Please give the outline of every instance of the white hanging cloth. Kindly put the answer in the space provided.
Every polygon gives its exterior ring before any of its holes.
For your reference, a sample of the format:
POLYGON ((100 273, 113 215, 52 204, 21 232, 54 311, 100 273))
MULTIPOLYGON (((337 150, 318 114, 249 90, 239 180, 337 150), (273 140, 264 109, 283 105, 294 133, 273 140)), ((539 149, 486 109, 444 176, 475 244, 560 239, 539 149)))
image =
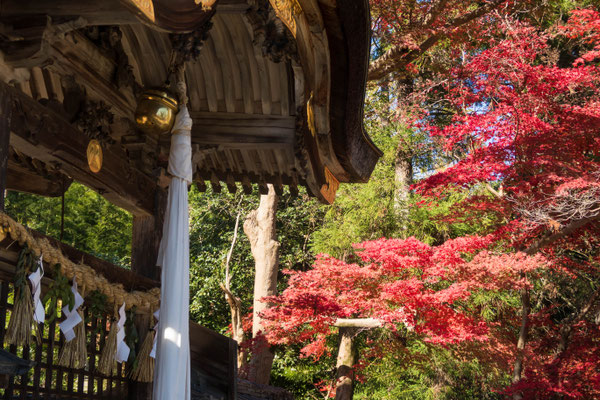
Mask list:
POLYGON ((71 290, 74 296, 74 304, 73 308, 69 308, 68 305, 64 306, 62 309, 63 314, 67 317, 65 320, 59 324, 60 328, 63 333, 65 337, 65 342, 69 342, 75 338, 75 334, 73 330, 75 326, 82 322, 82 319, 77 310, 84 302, 84 300, 78 292, 76 279, 77 278, 73 277, 73 282, 71 290))
POLYGON ((189 400, 191 387, 190 374, 189 329, 189 236, 188 185, 192 182, 191 137, 192 120, 184 103, 176 117, 172 132, 168 171, 173 177, 170 183, 168 201, 157 265, 161 265, 161 309, 157 335, 156 363, 154 381, 153 400, 189 400))
POLYGON ((126 362, 129 356, 130 349, 125 342, 125 330, 124 326, 126 321, 125 302, 119 309, 119 319, 117 323, 118 328, 117 335, 117 349, 115 359, 118 362, 126 362))
POLYGON ((43 267, 42 254, 38 261, 38 269, 27 277, 31 280, 34 311, 34 321, 37 323, 44 323, 45 317, 45 310, 43 305, 40 299, 41 291, 41 280, 44 274, 43 267))

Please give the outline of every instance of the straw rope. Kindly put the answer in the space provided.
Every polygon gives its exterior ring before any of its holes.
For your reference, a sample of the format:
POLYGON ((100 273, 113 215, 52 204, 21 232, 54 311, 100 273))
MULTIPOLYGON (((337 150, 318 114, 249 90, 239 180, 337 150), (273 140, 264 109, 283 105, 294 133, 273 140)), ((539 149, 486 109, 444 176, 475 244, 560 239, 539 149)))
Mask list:
POLYGON ((71 280, 76 277, 78 283, 83 286, 89 291, 97 290, 106 295, 110 302, 116 305, 126 303, 127 310, 133 307, 150 312, 159 308, 160 294, 160 288, 154 288, 148 291, 135 291, 129 292, 125 290, 122 284, 115 284, 108 281, 105 277, 98 273, 91 267, 82 263, 76 264, 65 256, 45 238, 35 239, 24 226, 15 221, 6 214, 0 212, 0 228, 0 232, 8 235, 22 246, 26 244, 36 256, 43 255, 43 260, 52 265, 60 264, 62 274, 71 280))

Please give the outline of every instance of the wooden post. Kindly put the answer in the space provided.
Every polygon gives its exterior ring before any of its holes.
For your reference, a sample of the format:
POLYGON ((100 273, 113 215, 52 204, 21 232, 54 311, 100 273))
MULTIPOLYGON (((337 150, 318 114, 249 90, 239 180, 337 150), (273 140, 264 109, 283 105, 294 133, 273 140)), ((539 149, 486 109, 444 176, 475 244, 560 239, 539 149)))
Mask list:
POLYGON ((337 367, 336 380, 336 400, 351 400, 353 396, 353 382, 354 374, 353 370, 356 359, 353 343, 354 337, 356 334, 356 329, 344 327, 339 329, 340 335, 340 341, 336 369, 337 367))
POLYGON ((0 211, 4 212, 5 210, 4 204, 7 179, 7 173, 9 149, 10 131, 10 120, 12 107, 11 106, 9 96, 2 96, 0 99, 0 211))
MULTIPOLYGON (((156 280, 160 280, 160 268, 156 265, 162 232, 167 197, 167 193, 161 189, 157 189, 155 196, 155 206, 154 215, 150 216, 134 216, 132 230, 132 243, 131 266, 132 271, 143 276, 156 280)), ((129 400, 150 400, 152 397, 152 383, 142 383, 129 380, 129 400)), ((149 331, 151 315, 138 315, 135 321, 139 336, 139 344, 141 345, 149 331)))

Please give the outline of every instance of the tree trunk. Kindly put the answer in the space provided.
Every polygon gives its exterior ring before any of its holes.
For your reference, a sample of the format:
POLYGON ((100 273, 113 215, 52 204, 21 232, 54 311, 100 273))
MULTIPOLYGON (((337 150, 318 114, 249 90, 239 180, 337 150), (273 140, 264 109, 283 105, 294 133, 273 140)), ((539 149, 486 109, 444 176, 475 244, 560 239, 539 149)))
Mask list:
MULTIPOLYGON (((527 341, 528 329, 528 318, 531 306, 530 303, 530 293, 528 289, 521 289, 522 313, 522 318, 517 347, 517 353, 514 365, 512 383, 515 384, 520 382, 523 368, 525 346, 527 341)), ((521 393, 513 393, 513 400, 520 400, 523 398, 521 393)))
POLYGON ((394 208, 400 222, 402 232, 405 232, 408 228, 408 216, 409 212, 408 208, 408 204, 410 193, 410 187, 412 183, 413 175, 412 154, 404 149, 404 144, 401 142, 398 146, 395 161, 395 183, 394 204, 394 208))
POLYGON ((243 228, 250 241, 252 254, 255 260, 255 278, 253 312, 253 337, 256 343, 251 359, 248 379, 259 384, 268 384, 274 356, 262 335, 263 327, 260 313, 269 306, 260 300, 267 296, 277 295, 277 284, 279 248, 279 244, 276 239, 276 215, 278 198, 272 185, 268 184, 268 194, 261 196, 259 208, 250 212, 245 221, 243 228))
POLYGON ((356 333, 356 328, 340 328, 340 341, 337 359, 336 370, 336 400, 351 400, 353 396, 353 368, 356 361, 355 352, 353 346, 353 340, 356 333))
POLYGON ((244 375, 247 358, 247 351, 240 346, 245 340, 245 335, 243 330, 242 315, 242 306, 241 299, 235 295, 231 290, 231 283, 232 275, 229 268, 231 259, 238 235, 239 220, 241 215, 241 209, 237 215, 234 230, 234 234, 230 248, 226 257, 225 266, 225 279, 223 283, 220 283, 220 286, 225 295, 225 298, 230 308, 232 325, 232 337, 238 344, 237 362, 238 368, 238 375, 244 375))
POLYGON ((225 294, 225 298, 230 308, 232 325, 232 337, 238 344, 238 355, 237 357, 238 371, 242 373, 245 366, 246 366, 247 352, 246 350, 239 347, 245 340, 245 335, 243 329, 241 303, 241 299, 233 294, 224 284, 219 284, 225 294))

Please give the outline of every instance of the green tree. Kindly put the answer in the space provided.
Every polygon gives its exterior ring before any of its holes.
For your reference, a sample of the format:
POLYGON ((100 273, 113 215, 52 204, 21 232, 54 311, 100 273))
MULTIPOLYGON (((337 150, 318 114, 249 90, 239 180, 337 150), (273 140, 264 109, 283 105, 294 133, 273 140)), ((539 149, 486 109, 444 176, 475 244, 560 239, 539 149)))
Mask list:
MULTIPOLYGON (((62 241, 80 250, 91 254, 124 267, 129 267, 130 263, 132 227, 132 218, 130 214, 107 201, 97 193, 78 183, 73 183, 65 193, 64 204, 64 231, 62 237, 62 241)), ((51 198, 29 194, 9 191, 6 200, 6 212, 22 224, 54 238, 59 239, 61 235, 61 197, 51 198)))

